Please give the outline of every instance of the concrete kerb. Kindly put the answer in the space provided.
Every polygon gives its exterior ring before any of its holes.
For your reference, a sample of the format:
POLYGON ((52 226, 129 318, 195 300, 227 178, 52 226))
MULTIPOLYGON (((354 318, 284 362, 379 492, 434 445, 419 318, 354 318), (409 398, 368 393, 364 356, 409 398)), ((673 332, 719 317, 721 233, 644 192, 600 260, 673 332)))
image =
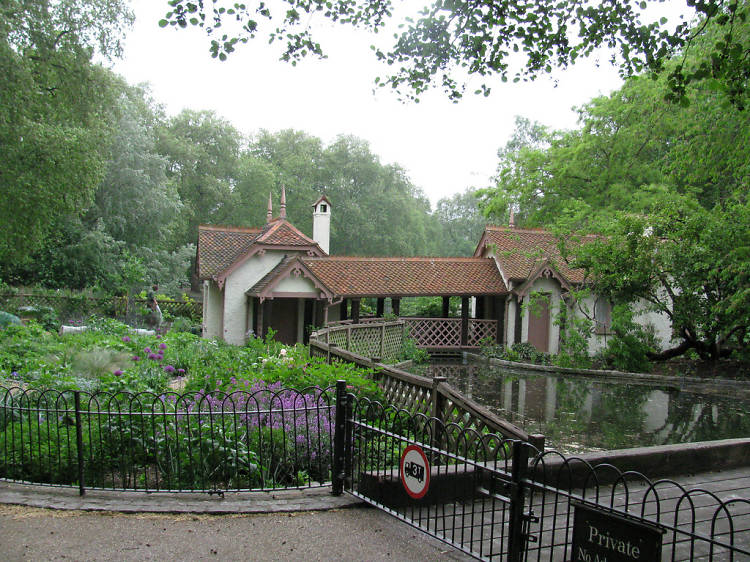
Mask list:
POLYGON ((0 481, 0 503, 58 510, 69 510, 132 513, 158 513, 167 514, 182 513, 215 515, 238 514, 257 514, 320 511, 361 506, 363 502, 347 494, 332 496, 330 487, 281 490, 265 492, 225 492, 221 495, 195 492, 172 493, 166 492, 144 492, 101 490, 87 490, 85 496, 80 496, 77 489, 26 484, 0 481))

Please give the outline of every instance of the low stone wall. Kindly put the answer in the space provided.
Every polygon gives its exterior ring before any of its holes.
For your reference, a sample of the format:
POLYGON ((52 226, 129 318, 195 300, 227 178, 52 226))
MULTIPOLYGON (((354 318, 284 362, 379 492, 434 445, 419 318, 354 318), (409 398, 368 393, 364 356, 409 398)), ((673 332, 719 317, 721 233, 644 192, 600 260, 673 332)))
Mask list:
POLYGON ((516 362, 487 357, 479 354, 466 352, 465 356, 470 359, 506 369, 512 371, 523 373, 556 374, 591 377, 622 381, 635 384, 658 384, 665 387, 680 389, 688 387, 692 390, 704 393, 725 393, 729 391, 744 396, 750 397, 750 383, 731 379, 708 379, 685 376, 669 376, 646 373, 637 373, 609 370, 584 369, 532 364, 516 362))
POLYGON ((750 467, 750 439, 728 439, 724 440, 635 448, 619 450, 594 452, 571 456, 566 459, 554 453, 545 455, 543 463, 537 463, 535 472, 537 479, 553 482, 558 486, 580 487, 585 479, 591 477, 590 467, 605 464, 614 466, 618 471, 602 467, 596 471, 597 481, 603 484, 613 483, 622 472, 635 471, 654 479, 681 476, 704 472, 725 470, 733 468, 750 467))

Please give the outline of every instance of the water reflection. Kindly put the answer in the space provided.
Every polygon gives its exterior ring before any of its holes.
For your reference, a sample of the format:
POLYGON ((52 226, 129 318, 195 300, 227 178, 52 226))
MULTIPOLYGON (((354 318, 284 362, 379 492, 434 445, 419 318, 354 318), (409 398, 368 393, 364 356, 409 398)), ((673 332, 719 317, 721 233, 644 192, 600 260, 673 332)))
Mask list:
POLYGON ((447 377, 451 385, 504 418, 532 433, 543 433, 547 438, 547 446, 568 453, 712 440, 750 436, 750 398, 737 396, 730 390, 720 393, 701 393, 690 390, 574 376, 525 374, 513 373, 481 363, 438 362, 425 368, 422 375, 447 377))

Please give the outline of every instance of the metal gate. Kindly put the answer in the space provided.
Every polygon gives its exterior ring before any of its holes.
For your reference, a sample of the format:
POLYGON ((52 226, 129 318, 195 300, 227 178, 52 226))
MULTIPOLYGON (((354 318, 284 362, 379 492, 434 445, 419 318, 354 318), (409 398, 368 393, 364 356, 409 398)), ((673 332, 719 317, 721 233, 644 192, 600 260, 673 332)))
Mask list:
MULTIPOLYGON (((637 472, 621 472, 610 464, 592 466, 584 461, 552 451, 540 453, 531 444, 469 430, 428 417, 346 394, 345 385, 338 385, 333 470, 334 493, 348 492, 457 549, 483 560, 535 561, 656 560, 750 560, 750 501, 741 483, 736 493, 723 497, 708 488, 687 489, 673 480, 652 481, 637 472), (617 558, 626 547, 601 533, 602 554, 579 543, 574 549, 574 536, 583 524, 583 513, 617 522, 619 530, 633 528, 633 545, 656 536, 660 555, 617 558)), ((744 485, 750 483, 749 473, 744 485)))

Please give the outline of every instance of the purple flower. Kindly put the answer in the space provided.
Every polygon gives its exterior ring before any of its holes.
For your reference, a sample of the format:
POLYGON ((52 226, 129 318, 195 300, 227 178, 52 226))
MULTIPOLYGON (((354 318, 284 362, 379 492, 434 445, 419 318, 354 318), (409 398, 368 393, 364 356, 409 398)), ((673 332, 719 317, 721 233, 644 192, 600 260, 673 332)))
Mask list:
POLYGON ((180 369, 177 369, 177 372, 182 375, 183 374, 185 374, 186 370, 182 368, 178 368, 180 369))
POLYGON ((116 376, 121 376, 123 373, 123 371, 119 369, 118 369, 113 372, 113 374, 116 376))
POLYGON ((156 359, 160 361, 163 359, 163 353, 160 353, 156 355, 156 359))
POLYGON ((159 349, 163 350, 167 347, 165 343, 163 343, 163 342, 159 344, 159 349))
POLYGON ((17 379, 19 378, 19 375, 17 371, 12 371, 11 373, 11 377, 17 379))
POLYGON ((161 338, 161 334, 156 334, 156 336, 154 336, 158 339, 159 339, 161 338))
POLYGON ((145 347, 144 349, 144 353, 151 353, 152 351, 150 347, 145 347))
POLYGON ((149 353, 148 355, 148 359, 155 360, 157 359, 158 355, 153 353, 149 353))
POLYGON ((141 358, 138 356, 136 355, 132 357, 132 359, 135 363, 136 362, 140 361, 141 358))
POLYGON ((164 368, 165 372, 170 373, 174 373, 176 369, 175 368, 174 366, 170 365, 165 365, 164 368))
POLYGON ((128 336, 126 335, 122 337, 122 341, 126 343, 131 341, 131 338, 128 336))

